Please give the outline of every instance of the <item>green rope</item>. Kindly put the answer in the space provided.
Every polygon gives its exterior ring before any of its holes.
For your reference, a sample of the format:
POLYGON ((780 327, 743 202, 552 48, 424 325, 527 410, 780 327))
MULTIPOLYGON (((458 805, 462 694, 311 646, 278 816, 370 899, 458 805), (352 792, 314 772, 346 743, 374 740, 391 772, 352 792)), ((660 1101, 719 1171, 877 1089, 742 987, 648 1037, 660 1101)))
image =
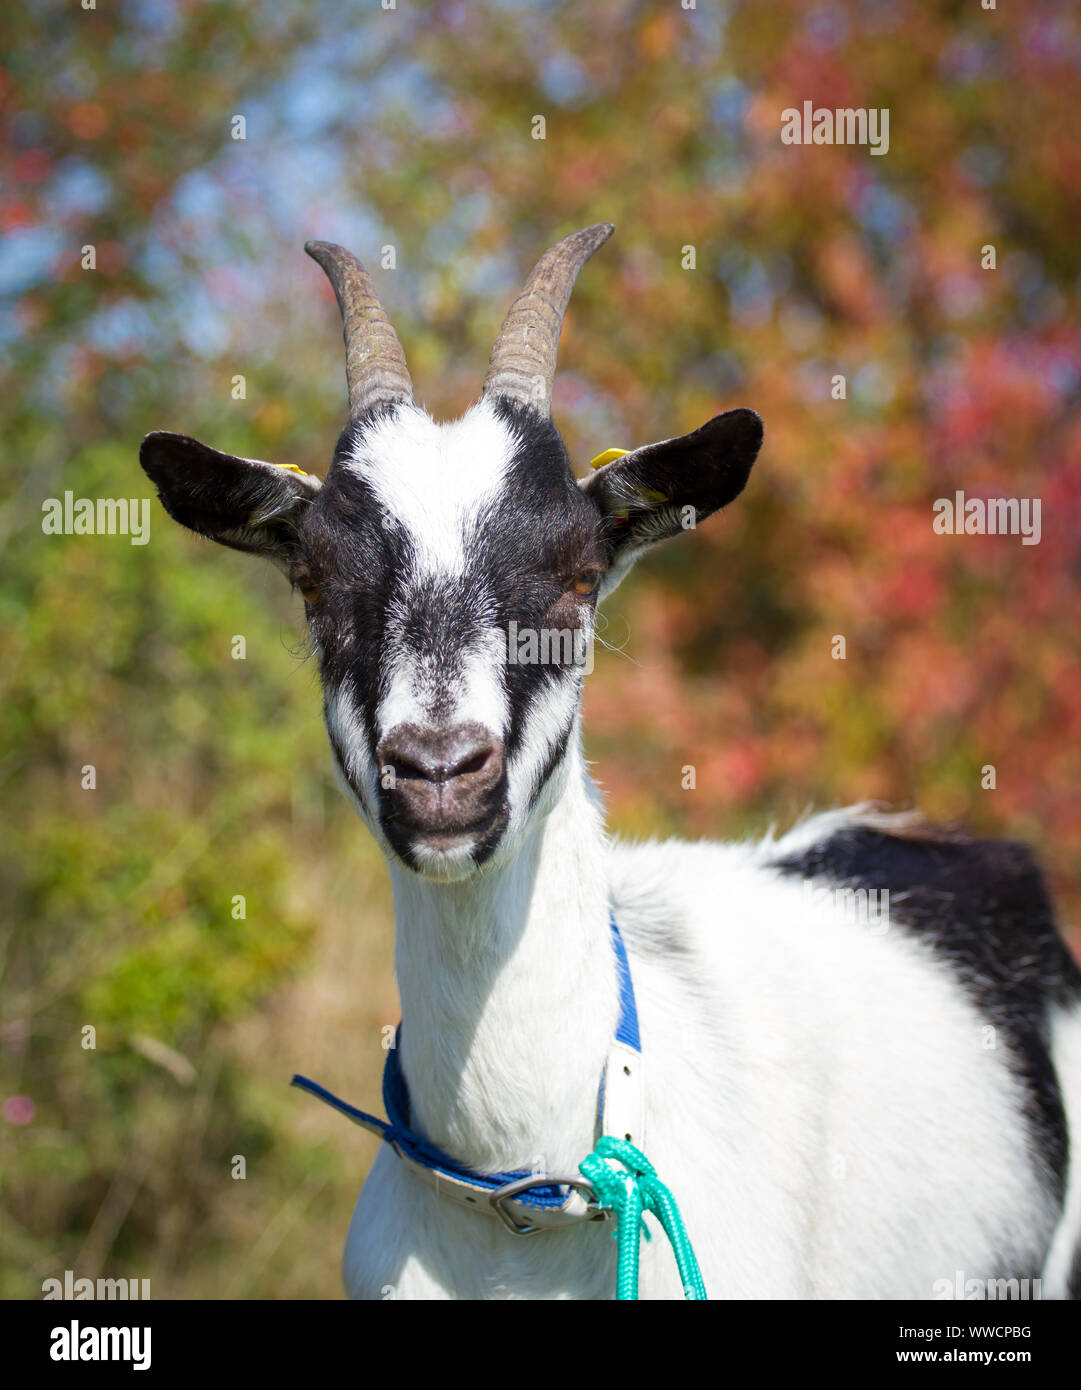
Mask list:
POLYGON ((707 1297, 702 1277, 675 1198, 667 1187, 660 1182, 653 1167, 641 1151, 627 1141, 606 1135, 600 1139, 594 1151, 579 1164, 580 1171, 593 1187, 600 1206, 613 1212, 616 1218, 618 1250, 616 1300, 633 1301, 638 1299, 640 1239, 643 1232, 650 1238, 642 1217, 647 1210, 657 1217, 672 1246, 687 1301, 705 1301, 707 1297), (609 1160, 620 1163, 626 1171, 618 1171, 609 1165, 609 1160))

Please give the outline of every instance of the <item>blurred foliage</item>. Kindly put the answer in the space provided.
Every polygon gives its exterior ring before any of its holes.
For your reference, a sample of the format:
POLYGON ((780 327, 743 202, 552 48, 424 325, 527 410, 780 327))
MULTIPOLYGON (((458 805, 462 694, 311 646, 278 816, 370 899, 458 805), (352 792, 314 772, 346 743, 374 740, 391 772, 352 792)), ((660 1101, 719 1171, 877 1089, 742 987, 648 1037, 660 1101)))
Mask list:
POLYGON ((375 853, 333 790, 299 615, 275 572, 179 533, 153 503, 151 541, 42 535, 45 497, 147 497, 136 446, 147 428, 180 428, 225 448, 322 471, 345 409, 339 336, 331 292, 299 249, 309 235, 345 242, 367 260, 404 341, 420 396, 437 416, 459 411, 476 395, 492 336, 524 270, 555 237, 594 220, 614 220, 618 236, 584 272, 565 325, 554 410, 579 468, 599 449, 671 436, 741 403, 763 414, 768 441, 747 493, 728 514, 655 554, 613 599, 587 702, 588 739, 617 827, 634 833, 739 834, 817 805, 877 797, 1034 841, 1069 910, 1081 901, 1081 691, 1077 659, 1081 566, 1080 151, 1070 118, 1081 66, 1079 15, 1062 7, 863 0, 817 4, 439 2, 398 7, 162 1, 79 7, 45 1, 5 14, 0 201, 4 429, 0 678, 3 785, 0 1294, 29 1297, 66 1268, 152 1278, 155 1296, 335 1296, 339 1246, 371 1146, 284 1089, 294 1066, 359 1100, 376 1096, 380 1024, 394 1019, 387 894, 375 853), (955 492, 1043 498, 1043 541, 934 535, 931 502, 955 492), (890 108, 890 152, 780 143, 781 110, 802 104, 890 108), (397 269, 377 270, 383 245, 396 247, 397 269), (846 375, 847 399, 830 398, 833 374, 846 375))

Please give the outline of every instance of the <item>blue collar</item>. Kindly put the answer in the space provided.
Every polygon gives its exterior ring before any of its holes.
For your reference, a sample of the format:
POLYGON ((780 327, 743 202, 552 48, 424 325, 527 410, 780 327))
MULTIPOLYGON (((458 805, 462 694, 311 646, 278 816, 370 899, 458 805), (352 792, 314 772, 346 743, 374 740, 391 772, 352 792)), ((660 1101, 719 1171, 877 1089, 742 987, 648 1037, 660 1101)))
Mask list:
MULTIPOLYGON (((382 1092, 387 1121, 359 1110, 307 1078, 296 1074, 291 1083, 322 1101, 390 1145, 408 1166, 440 1194, 476 1208, 493 1210, 516 1234, 528 1234, 544 1225, 564 1225, 564 1220, 596 1219, 600 1212, 581 1196, 591 1188, 582 1180, 518 1170, 492 1174, 480 1174, 462 1165, 412 1128, 409 1092, 398 1056, 402 1032, 400 1024, 392 1047, 388 1050, 383 1075, 382 1092), (514 1220, 510 1208, 527 1209, 526 1220, 514 1220)), ((606 1092, 617 1072, 611 1060, 640 1056, 641 1045, 634 989, 625 947, 613 914, 610 919, 611 938, 617 966, 619 990, 619 1019, 612 1053, 600 1082, 598 1098, 598 1132, 605 1132, 606 1092)), ((631 1076, 631 1066, 620 1065, 618 1074, 631 1076)), ((641 1134, 635 1134, 635 1141, 641 1145, 641 1134)))

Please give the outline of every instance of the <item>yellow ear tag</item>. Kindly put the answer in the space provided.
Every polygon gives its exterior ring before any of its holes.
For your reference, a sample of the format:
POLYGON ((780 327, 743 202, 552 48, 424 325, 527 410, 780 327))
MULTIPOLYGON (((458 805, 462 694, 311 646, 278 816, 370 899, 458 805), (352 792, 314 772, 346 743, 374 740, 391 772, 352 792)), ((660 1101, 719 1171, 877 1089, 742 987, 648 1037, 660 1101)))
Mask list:
POLYGON ((590 468, 594 469, 598 469, 620 457, 624 456, 633 451, 617 448, 610 448, 595 456, 590 462, 590 468))
POLYGON ((294 465, 284 464, 274 464, 273 466, 296 474, 303 477, 309 476, 305 471, 294 465))

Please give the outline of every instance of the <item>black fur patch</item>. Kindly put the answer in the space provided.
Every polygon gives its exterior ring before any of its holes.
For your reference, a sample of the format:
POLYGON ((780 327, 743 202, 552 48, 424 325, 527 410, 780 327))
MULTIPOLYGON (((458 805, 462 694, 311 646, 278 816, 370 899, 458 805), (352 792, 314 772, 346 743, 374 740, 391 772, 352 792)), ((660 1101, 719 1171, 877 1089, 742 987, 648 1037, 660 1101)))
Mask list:
POLYGON ((1013 1069, 1027 1088, 1030 1145, 1035 1162, 1050 1173, 1057 1201, 1063 1200, 1069 1145, 1061 1094, 1049 1048, 1048 1016, 1051 1006, 1081 1000, 1081 975, 1057 933, 1043 877, 1028 848, 1018 842, 977 840, 956 832, 924 826, 892 833, 856 823, 796 856, 776 860, 771 866, 788 875, 825 880, 845 888, 890 891, 890 927, 896 923, 919 936, 952 966, 965 991, 1006 1042, 1013 1069))
MULTIPOLYGON (((496 407, 520 441, 508 474, 505 493, 475 540, 479 566, 498 606, 497 623, 506 630, 513 619, 519 631, 574 630, 582 624, 593 600, 577 603, 567 595, 577 573, 591 566, 604 567, 605 557, 600 516, 576 485, 560 434, 552 422, 526 407, 502 401, 496 407)), ((508 760, 519 750, 533 705, 553 683, 570 678, 571 672, 559 664, 511 663, 504 668, 512 720, 505 741, 508 760)), ((559 759, 557 755, 532 791, 535 799, 559 759)), ((567 730, 557 741, 561 752, 566 744, 567 730)))
POLYGON ((220 452, 188 436, 160 431, 146 435, 140 447, 140 464, 156 486, 163 506, 172 518, 197 533, 235 549, 265 555, 286 568, 294 550, 298 520, 316 492, 316 483, 292 472, 220 452))
POLYGON ((745 486, 764 438, 761 417, 747 408, 726 411, 689 434, 643 447, 599 469, 587 482, 582 490, 593 500, 605 518, 605 536, 611 562, 618 556, 678 534, 683 528, 684 509, 693 507, 696 524, 736 498, 745 486))

